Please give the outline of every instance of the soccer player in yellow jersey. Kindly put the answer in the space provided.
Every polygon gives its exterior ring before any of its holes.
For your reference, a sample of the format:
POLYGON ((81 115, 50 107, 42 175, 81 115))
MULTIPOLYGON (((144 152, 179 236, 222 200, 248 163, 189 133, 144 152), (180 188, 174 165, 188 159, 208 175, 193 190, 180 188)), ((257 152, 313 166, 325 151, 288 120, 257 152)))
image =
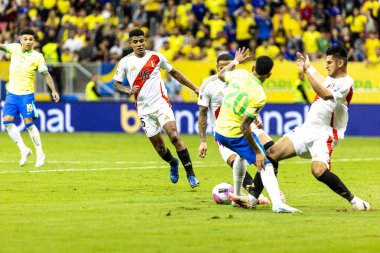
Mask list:
POLYGON ((7 86, 7 94, 3 111, 3 123, 10 137, 17 145, 21 152, 20 166, 26 165, 28 156, 33 152, 24 144, 19 130, 14 123, 14 119, 21 114, 23 118, 26 128, 35 146, 36 150, 37 160, 35 166, 39 167, 43 166, 45 158, 42 148, 39 131, 32 120, 39 117, 35 106, 34 89, 34 79, 36 70, 44 76, 45 80, 52 92, 52 97, 55 102, 59 101, 59 95, 56 91, 54 83, 52 78, 48 71, 43 55, 33 49, 36 33, 31 29, 25 29, 21 31, 20 43, 0 44, 0 49, 10 54, 11 58, 9 78, 9 83, 7 86))
POLYGON ((262 84, 271 74, 273 66, 273 62, 271 58, 267 56, 262 56, 257 59, 252 73, 242 69, 236 69, 231 71, 235 66, 247 60, 249 56, 249 50, 244 48, 237 50, 234 60, 219 72, 218 77, 223 81, 228 83, 219 115, 216 122, 215 135, 216 140, 221 144, 237 153, 233 167, 234 181, 236 193, 229 193, 229 197, 237 204, 245 208, 252 208, 257 204, 258 200, 252 195, 242 196, 241 191, 242 184, 246 171, 244 164, 246 161, 250 164, 254 163, 257 167, 265 187, 272 201, 272 208, 273 212, 300 212, 299 210, 282 203, 278 183, 274 173, 273 165, 265 158, 266 154, 264 149, 260 143, 258 138, 253 132, 251 128, 251 123, 257 118, 260 111, 266 102, 266 96, 263 89, 262 84))

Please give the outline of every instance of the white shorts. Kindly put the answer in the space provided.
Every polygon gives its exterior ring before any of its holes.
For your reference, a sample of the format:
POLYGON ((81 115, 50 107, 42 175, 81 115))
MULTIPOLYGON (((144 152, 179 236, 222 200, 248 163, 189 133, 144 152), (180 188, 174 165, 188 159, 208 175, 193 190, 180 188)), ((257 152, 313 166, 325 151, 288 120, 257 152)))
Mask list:
POLYGON ((331 161, 330 161, 334 146, 338 144, 338 141, 334 139, 332 131, 329 131, 321 128, 315 129, 308 128, 301 126, 302 127, 297 127, 287 134, 286 135, 291 141, 295 149, 296 153, 299 157, 304 158, 312 159, 312 161, 317 161, 321 162, 325 164, 330 171, 331 169, 331 161))
POLYGON ((146 115, 139 116, 143 129, 147 137, 151 137, 156 135, 162 131, 164 125, 167 123, 175 120, 174 114, 172 110, 169 106, 165 106, 157 111, 150 114, 146 115))
POLYGON ((224 161, 227 163, 228 158, 232 155, 236 154, 235 152, 227 148, 221 144, 216 140, 215 140, 217 144, 221 155, 224 161))

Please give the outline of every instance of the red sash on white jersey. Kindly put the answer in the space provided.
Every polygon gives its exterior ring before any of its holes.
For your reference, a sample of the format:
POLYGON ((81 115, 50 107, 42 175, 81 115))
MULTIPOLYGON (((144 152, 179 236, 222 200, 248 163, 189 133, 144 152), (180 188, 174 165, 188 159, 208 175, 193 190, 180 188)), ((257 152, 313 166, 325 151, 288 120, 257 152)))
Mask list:
POLYGON ((139 86, 139 90, 134 94, 136 102, 139 93, 142 87, 146 82, 149 78, 151 74, 157 66, 160 61, 159 57, 156 55, 152 55, 145 64, 140 71, 136 77, 136 78, 133 83, 133 86, 139 86))

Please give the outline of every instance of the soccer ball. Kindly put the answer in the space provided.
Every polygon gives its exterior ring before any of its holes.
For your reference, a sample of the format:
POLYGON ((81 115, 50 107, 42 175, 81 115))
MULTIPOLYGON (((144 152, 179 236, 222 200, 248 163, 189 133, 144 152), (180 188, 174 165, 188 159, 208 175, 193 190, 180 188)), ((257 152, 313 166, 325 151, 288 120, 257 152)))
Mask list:
POLYGON ((217 204, 222 204, 226 205, 231 204, 231 201, 228 196, 228 193, 233 193, 234 190, 232 185, 228 184, 230 183, 222 182, 224 183, 220 183, 215 186, 212 191, 212 195, 214 200, 217 204))

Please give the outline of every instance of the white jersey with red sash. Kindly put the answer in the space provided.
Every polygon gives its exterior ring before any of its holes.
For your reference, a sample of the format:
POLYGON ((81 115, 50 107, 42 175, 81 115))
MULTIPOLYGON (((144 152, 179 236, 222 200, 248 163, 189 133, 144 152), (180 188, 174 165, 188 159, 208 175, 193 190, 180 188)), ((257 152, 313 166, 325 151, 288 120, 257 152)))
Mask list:
POLYGON ((156 111, 165 106, 170 106, 170 104, 164 83, 161 77, 160 68, 170 72, 173 68, 168 61, 162 54, 152 51, 146 50, 146 54, 141 58, 132 53, 126 56, 121 59, 113 79, 117 81, 121 82, 126 78, 131 86, 138 86, 140 87, 138 91, 135 95, 136 104, 136 108, 139 116, 147 115, 156 111))
POLYGON ((334 139, 337 141, 343 140, 348 121, 348 107, 352 98, 353 94, 353 85, 354 83, 352 78, 347 75, 345 77, 339 78, 335 78, 327 77, 322 85, 327 88, 328 88, 333 95, 333 99, 329 100, 324 100, 317 97, 311 106, 309 112, 306 117, 304 125, 311 128, 319 128, 332 131, 334 139))
POLYGON ((219 79, 217 75, 212 75, 203 82, 200 88, 198 100, 198 105, 208 107, 211 113, 210 116, 213 129, 215 128, 216 118, 218 117, 221 105, 223 100, 224 94, 223 92, 227 86, 227 84, 219 79))

